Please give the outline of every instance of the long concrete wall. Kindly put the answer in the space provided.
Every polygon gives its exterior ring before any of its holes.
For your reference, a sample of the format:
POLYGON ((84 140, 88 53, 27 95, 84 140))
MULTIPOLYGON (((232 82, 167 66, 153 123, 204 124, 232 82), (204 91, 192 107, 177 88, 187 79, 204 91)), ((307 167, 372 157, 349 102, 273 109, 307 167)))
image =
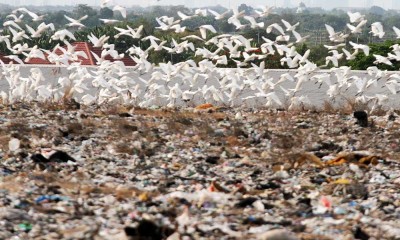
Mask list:
MULTIPOLYGON (((295 94, 295 96, 307 96, 313 106, 321 107, 326 100, 338 105, 343 104, 347 101, 351 101, 358 96, 356 88, 352 87, 341 93, 341 95, 334 99, 329 98, 327 95, 328 84, 316 84, 314 80, 305 81, 300 91, 295 94)), ((47 83, 57 86, 57 82, 60 77, 67 77, 73 72, 64 67, 59 67, 48 65, 20 65, 20 77, 29 77, 31 68, 38 68, 42 71, 47 83)), ((385 86, 386 79, 382 79, 378 81, 378 85, 367 89, 363 94, 368 97, 373 96, 378 93, 387 95, 389 99, 384 103, 386 107, 400 109, 400 102, 397 95, 391 94, 385 86)), ((257 91, 249 89, 245 89, 231 102, 226 102, 223 104, 235 106, 246 105, 250 107, 256 107, 266 105, 260 98, 246 100, 245 104, 242 99, 252 95, 257 91)), ((289 73, 293 76, 298 72, 295 70, 275 70, 269 69, 264 72, 264 78, 273 78, 276 83, 283 73, 289 73)), ((128 76, 134 79, 141 78, 145 80, 149 80, 153 72, 162 70, 156 68, 151 72, 145 73, 141 73, 130 67, 127 67, 128 76)), ((213 85, 217 88, 220 87, 217 77, 206 80, 200 77, 196 84, 192 89, 202 88, 203 84, 213 85)), ((283 91, 277 86, 274 90, 282 101, 288 103, 293 96, 285 96, 283 91)), ((0 91, 9 91, 9 86, 3 75, 0 81, 0 91)), ((352 71, 352 75, 371 78, 366 71, 352 71)), ((286 81, 281 86, 287 89, 295 88, 296 83, 286 81)), ((196 96, 192 101, 192 105, 203 103, 207 101, 196 96)), ((327 70, 319 70, 308 76, 309 80, 313 75, 324 73, 331 73, 327 70)), ((174 82, 181 82, 176 79, 172 79, 165 87, 167 90, 174 85, 174 82)), ((87 66, 82 66, 91 72, 95 72, 97 67, 87 66)), ((89 80, 87 86, 91 87, 89 93, 94 94, 97 89, 91 86, 89 80)), ((154 104, 162 105, 167 104, 166 100, 158 102, 154 104)), ((336 82, 337 80, 334 74, 331 74, 331 81, 336 82)), ((235 69, 219 69, 222 71, 238 71, 235 69)), ((83 94, 79 94, 74 96, 79 99, 83 94)), ((183 105, 188 103, 179 102, 178 105, 183 105)), ((182 85, 182 89, 188 89, 188 87, 182 85)), ((144 97, 142 93, 141 98, 144 97)))

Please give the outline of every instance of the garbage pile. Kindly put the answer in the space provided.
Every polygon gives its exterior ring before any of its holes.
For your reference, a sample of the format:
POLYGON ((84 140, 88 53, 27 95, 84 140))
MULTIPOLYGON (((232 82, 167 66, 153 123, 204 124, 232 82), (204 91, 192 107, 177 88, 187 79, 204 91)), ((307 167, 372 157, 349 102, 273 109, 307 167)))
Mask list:
POLYGON ((251 239, 397 239, 400 235, 400 121, 395 112, 376 116, 368 116, 367 124, 359 124, 359 120, 351 113, 291 112, 283 111, 219 108, 207 105, 184 109, 148 109, 108 106, 95 106, 70 109, 64 107, 22 103, 0 107, 0 179, 0 239, 251 239))

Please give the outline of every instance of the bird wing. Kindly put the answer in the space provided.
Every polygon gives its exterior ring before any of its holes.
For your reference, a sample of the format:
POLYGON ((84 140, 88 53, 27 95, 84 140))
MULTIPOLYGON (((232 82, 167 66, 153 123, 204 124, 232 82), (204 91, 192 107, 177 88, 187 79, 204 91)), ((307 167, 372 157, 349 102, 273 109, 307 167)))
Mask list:
POLYGON ((351 41, 349 41, 349 43, 352 47, 353 45, 353 48, 357 48, 358 46, 359 45, 351 41))
POLYGON ((84 15, 84 16, 78 19, 77 21, 80 22, 88 18, 88 15, 84 15))
POLYGON ((279 24, 275 23, 274 25, 273 23, 273 27, 279 31, 282 35, 285 35, 285 31, 283 29, 279 24))
POLYGON ((38 15, 33 12, 30 11, 25 8, 25 12, 33 18, 33 19, 38 18, 38 15))
POLYGON ((190 17, 184 14, 180 11, 178 11, 177 14, 182 20, 190 18, 190 17))
POLYGON ((356 27, 348 23, 347 26, 352 32, 357 29, 356 28, 356 27))
POLYGON ((55 31, 55 27, 53 23, 49 23, 51 24, 47 24, 46 27, 47 28, 49 28, 53 31, 55 31))
POLYGON ((25 25, 27 29, 31 34, 32 35, 34 35, 36 32, 32 27, 26 24, 25 25))
POLYGON ((10 26, 10 25, 18 29, 22 30, 22 28, 15 22, 11 20, 5 22, 4 21, 3 26, 10 26))
POLYGON ((74 34, 69 31, 65 29, 64 28, 63 33, 71 39, 76 40, 75 36, 74 35, 74 34))
POLYGON ((182 40, 192 39, 201 40, 199 41, 204 41, 204 40, 196 35, 189 35, 187 36, 182 38, 182 40))
POLYGON ((365 45, 362 45, 362 49, 365 55, 368 56, 369 54, 370 49, 369 46, 365 45))
POLYGON ((68 15, 64 15, 65 18, 72 23, 74 23, 78 22, 78 21, 72 18, 67 16, 68 15))
POLYGON ((231 20, 231 24, 235 25, 236 29, 238 29, 242 27, 243 26, 240 22, 239 19, 235 18, 231 20))
POLYGON ((383 26, 381 22, 376 22, 372 24, 376 29, 378 32, 383 32, 383 26))
POLYGON ((217 18, 218 18, 222 15, 217 12, 213 10, 209 9, 207 10, 217 18))
POLYGON ((202 25, 201 27, 206 29, 214 33, 216 33, 217 32, 213 26, 211 25, 202 25))
POLYGON ((12 33, 13 37, 17 35, 18 34, 16 30, 11 27, 9 27, 9 31, 12 33))
POLYGON ((334 27, 329 26, 331 25, 325 24, 325 26, 330 36, 332 36, 336 34, 334 29, 332 28, 334 27))
POLYGON ((207 35, 206 30, 205 28, 200 27, 200 33, 202 38, 205 39, 206 39, 207 35))
POLYGON ((362 21, 358 24, 356 28, 359 29, 364 26, 367 22, 367 20, 364 20, 362 21))
POLYGON ((167 27, 167 25, 162 21, 158 18, 156 18, 157 23, 162 27, 167 27))
POLYGON ((289 29, 293 26, 291 24, 283 19, 281 19, 282 22, 288 30, 289 29))
POLYGON ((346 55, 346 59, 347 58, 351 57, 351 53, 344 48, 342 49, 343 53, 346 55))
POLYGON ((397 36, 397 38, 400 38, 400 29, 394 26, 393 25, 393 29, 397 36))
POLYGON ((250 22, 251 25, 256 25, 257 24, 254 18, 249 16, 244 16, 244 20, 245 19, 250 22))
POLYGON ((113 11, 119 11, 124 19, 125 17, 126 19, 126 10, 125 8, 118 5, 117 5, 113 7, 113 11))
POLYGON ((292 32, 297 41, 301 41, 302 39, 301 35, 297 32, 294 30, 292 32))
POLYGON ((8 58, 13 60, 22 65, 24 65, 24 62, 16 55, 11 55, 7 56, 8 58))

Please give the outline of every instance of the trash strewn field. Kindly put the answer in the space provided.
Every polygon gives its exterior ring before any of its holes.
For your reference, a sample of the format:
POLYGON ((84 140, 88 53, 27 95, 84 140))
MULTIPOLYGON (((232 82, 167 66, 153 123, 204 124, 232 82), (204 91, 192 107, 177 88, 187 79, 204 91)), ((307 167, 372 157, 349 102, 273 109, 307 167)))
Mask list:
POLYGON ((395 112, 374 116, 359 113, 334 113, 229 109, 203 105, 193 109, 148 109, 117 107, 81 107, 78 103, 65 106, 21 103, 0 107, 0 133, 1 151, 0 178, 0 239, 309 239, 397 239, 400 235, 400 137, 400 120, 395 112))

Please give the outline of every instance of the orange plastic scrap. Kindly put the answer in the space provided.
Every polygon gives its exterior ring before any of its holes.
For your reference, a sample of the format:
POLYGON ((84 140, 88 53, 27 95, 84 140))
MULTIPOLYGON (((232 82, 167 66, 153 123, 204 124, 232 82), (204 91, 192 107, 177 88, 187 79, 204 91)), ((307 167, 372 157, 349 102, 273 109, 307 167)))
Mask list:
POLYGON ((378 158, 375 156, 365 156, 367 157, 362 157, 359 161, 360 164, 364 164, 367 165, 371 164, 376 165, 378 164, 378 158))
POLYGON ((346 163, 357 163, 367 165, 371 164, 375 165, 378 164, 378 157, 376 156, 370 156, 364 155, 357 153, 341 153, 335 158, 327 162, 327 165, 340 165, 346 163))
POLYGON ((149 196, 147 192, 144 192, 138 196, 139 200, 143 202, 148 201, 149 200, 149 196))
POLYGON ((215 107, 213 105, 209 103, 206 103, 204 104, 199 105, 195 108, 198 110, 202 110, 209 109, 215 107))
POLYGON ((327 165, 339 165, 350 162, 354 162, 356 161, 356 157, 354 153, 339 153, 337 157, 331 160, 327 161, 327 165))
POLYGON ((325 164, 330 165, 339 165, 343 164, 347 162, 345 158, 341 157, 335 157, 337 158, 327 161, 327 163, 325 164))

